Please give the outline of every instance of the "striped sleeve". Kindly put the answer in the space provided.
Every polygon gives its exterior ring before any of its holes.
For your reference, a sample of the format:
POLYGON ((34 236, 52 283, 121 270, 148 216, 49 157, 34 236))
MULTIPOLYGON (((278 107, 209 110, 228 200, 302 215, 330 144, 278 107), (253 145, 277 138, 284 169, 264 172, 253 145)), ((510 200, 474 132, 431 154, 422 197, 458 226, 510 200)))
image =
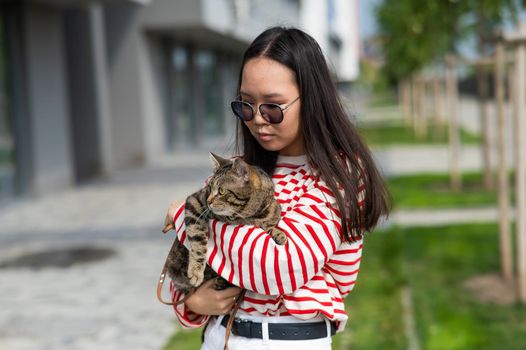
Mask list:
MULTIPOLYGON (((197 328, 202 326, 208 322, 210 316, 206 315, 200 315, 193 312, 183 303, 173 306, 176 316, 180 323, 183 327, 188 329, 197 328)), ((184 298, 184 294, 174 289, 172 284, 170 284, 170 288, 172 296, 172 301, 174 304, 184 298)))
POLYGON ((362 255, 363 239, 355 242, 343 242, 337 251, 332 256, 324 267, 324 271, 332 276, 342 298, 348 295, 355 285, 360 265, 362 255))
POLYGON ((174 214, 174 225, 177 236, 181 242, 184 242, 185 226, 185 202, 183 202, 176 210, 174 214))
POLYGON ((284 246, 277 245, 268 233, 259 227, 251 225, 231 225, 211 219, 211 234, 208 250, 208 261, 211 267, 231 283, 258 293, 267 295, 286 294, 293 292, 308 282, 311 278, 317 274, 341 244, 341 224, 338 211, 333 209, 333 204, 327 201, 328 197, 332 198, 319 187, 314 187, 303 194, 296 204, 283 216, 277 226, 287 235, 288 241, 284 246))

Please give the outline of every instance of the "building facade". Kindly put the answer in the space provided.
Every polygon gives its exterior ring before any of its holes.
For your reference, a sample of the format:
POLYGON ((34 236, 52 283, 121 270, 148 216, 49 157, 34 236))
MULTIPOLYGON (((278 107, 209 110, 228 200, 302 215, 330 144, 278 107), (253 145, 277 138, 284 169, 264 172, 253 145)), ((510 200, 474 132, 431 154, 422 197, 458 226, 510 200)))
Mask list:
POLYGON ((357 63, 352 60, 353 28, 357 28, 356 14, 346 0, 318 1, 310 0, 208 0, 186 1, 162 0, 74 0, 30 0, 24 1, 4 1, 0 6, 0 77, 2 84, 0 91, 0 199, 24 194, 37 195, 74 185, 90 178, 107 175, 118 169, 155 164, 166 156, 197 147, 208 148, 233 141, 235 121, 227 104, 234 96, 241 54, 253 38, 267 27, 274 25, 298 26, 310 33, 320 42, 339 80, 347 82, 355 79, 357 63), (317 21, 314 15, 324 13, 317 21), (316 3, 324 3, 321 10, 316 3))

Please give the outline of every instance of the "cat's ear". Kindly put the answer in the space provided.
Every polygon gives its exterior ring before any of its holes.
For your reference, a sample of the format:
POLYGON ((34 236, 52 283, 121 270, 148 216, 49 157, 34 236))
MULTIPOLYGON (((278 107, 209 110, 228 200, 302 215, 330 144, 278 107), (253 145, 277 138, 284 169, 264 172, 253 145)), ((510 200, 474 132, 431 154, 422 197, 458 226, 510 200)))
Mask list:
POLYGON ((221 157, 211 152, 210 153, 210 160, 212 161, 213 167, 214 172, 218 170, 221 167, 225 165, 230 164, 233 162, 229 160, 221 157))
POLYGON ((247 163, 246 163, 241 159, 235 159, 233 168, 234 168, 238 176, 243 179, 244 183, 249 181, 249 167, 247 163))

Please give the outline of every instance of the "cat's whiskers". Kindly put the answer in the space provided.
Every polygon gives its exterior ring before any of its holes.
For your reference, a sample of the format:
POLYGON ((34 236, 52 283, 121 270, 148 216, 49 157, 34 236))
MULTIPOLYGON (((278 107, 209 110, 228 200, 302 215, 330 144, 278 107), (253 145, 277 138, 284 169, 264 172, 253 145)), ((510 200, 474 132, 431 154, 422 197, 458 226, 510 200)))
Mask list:
POLYGON ((203 217, 207 217, 209 212, 211 211, 210 207, 207 206, 206 208, 200 215, 197 219, 197 223, 201 222, 201 220, 203 217))

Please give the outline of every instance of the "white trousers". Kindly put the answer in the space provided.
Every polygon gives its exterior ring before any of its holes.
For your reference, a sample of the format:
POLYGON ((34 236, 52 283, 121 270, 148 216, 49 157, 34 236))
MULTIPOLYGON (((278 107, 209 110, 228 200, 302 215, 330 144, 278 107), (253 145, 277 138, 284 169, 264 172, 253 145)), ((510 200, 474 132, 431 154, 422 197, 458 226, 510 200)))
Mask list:
MULTIPOLYGON (((228 342, 229 350, 303 350, 330 350, 332 340, 330 330, 330 322, 326 319, 320 316, 309 320, 303 320, 290 316, 262 317, 253 317, 245 315, 238 317, 240 318, 262 323, 262 329, 263 337, 267 335, 266 339, 248 338, 237 336, 231 333, 228 342), (311 322, 318 322, 325 321, 328 328, 327 337, 318 339, 308 340, 268 340, 268 323, 288 323, 311 322)), ((204 342, 200 350, 224 350, 226 328, 220 324, 223 316, 211 319, 204 336, 204 342)))

